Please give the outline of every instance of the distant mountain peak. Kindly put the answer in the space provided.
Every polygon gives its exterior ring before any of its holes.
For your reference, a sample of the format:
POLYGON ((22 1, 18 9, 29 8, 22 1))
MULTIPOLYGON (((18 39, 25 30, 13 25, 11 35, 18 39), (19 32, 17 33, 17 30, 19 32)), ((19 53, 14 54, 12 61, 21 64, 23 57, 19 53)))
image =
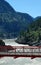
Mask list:
POLYGON ((9 3, 4 0, 0 0, 0 13, 3 13, 12 12, 10 11, 15 12, 15 11, 11 6, 9 3))

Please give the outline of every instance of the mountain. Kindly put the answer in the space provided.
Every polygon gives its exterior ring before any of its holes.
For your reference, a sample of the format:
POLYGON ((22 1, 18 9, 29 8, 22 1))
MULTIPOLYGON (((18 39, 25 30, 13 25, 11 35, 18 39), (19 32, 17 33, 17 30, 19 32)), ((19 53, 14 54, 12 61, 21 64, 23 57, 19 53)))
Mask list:
POLYGON ((35 19, 30 25, 27 31, 22 31, 18 38, 17 38, 16 42, 20 43, 18 44, 23 44, 33 46, 41 46, 41 16, 36 18, 35 19))
POLYGON ((15 11, 11 6, 9 3, 4 0, 0 0, 0 38, 13 38, 18 36, 20 32, 20 31, 25 30, 23 31, 27 30, 27 29, 29 25, 33 20, 34 18, 28 14, 27 13, 23 13, 15 11))

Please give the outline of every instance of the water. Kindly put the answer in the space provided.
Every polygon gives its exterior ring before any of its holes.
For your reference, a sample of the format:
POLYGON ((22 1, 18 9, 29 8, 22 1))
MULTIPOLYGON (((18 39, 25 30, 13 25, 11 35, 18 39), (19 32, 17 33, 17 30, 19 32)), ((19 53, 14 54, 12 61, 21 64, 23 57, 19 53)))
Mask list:
MULTIPOLYGON (((33 59, 29 58, 18 58, 16 59, 8 57, 3 57, 5 58, 1 58, 0 61, 0 65, 41 65, 41 58, 37 58, 33 59)), ((14 39, 12 39, 8 40, 10 39, 6 40, 8 39, 4 40, 6 44, 7 45, 11 45, 18 46, 22 45, 21 43, 20 45, 14 41, 14 39)))

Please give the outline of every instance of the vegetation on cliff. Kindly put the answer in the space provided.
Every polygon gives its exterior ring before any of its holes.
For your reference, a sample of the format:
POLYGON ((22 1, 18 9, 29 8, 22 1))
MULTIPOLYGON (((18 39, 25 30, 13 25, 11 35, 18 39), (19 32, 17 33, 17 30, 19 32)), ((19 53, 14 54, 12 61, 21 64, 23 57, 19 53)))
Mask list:
POLYGON ((17 40, 16 41, 21 44, 22 43, 23 44, 27 44, 31 46, 40 46, 41 44, 41 17, 36 18, 32 23, 31 23, 26 31, 21 31, 21 32, 17 40))

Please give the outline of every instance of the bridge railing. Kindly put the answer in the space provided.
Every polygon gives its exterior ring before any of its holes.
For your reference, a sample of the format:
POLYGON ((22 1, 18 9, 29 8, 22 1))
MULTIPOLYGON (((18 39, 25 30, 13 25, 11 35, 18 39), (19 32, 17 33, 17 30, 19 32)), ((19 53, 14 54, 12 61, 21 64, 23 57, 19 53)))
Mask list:
POLYGON ((0 46, 0 55, 41 55, 41 47, 29 46, 0 46))

